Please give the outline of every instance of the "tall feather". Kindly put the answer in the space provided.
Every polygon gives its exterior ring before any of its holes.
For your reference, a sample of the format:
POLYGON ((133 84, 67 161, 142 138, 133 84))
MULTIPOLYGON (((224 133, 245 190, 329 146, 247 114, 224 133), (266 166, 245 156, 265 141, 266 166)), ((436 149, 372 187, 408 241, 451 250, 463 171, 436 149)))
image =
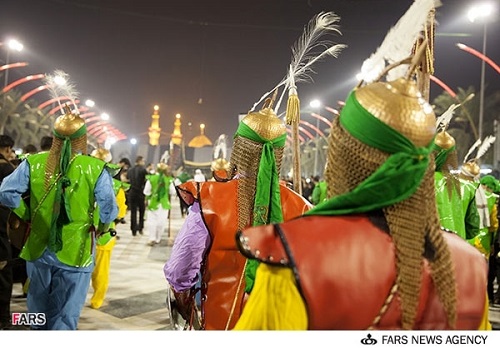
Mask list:
POLYGON ((468 151, 464 158, 463 163, 466 163, 468 161, 469 157, 476 148, 478 148, 481 143, 481 139, 478 139, 471 147, 468 151))
POLYGON ((341 50, 347 46, 343 44, 334 44, 329 40, 323 38, 324 35, 331 33, 341 34, 338 28, 339 16, 332 12, 321 12, 311 19, 300 38, 296 41, 292 48, 292 59, 287 74, 277 85, 267 92, 255 103, 250 111, 252 111, 270 94, 282 86, 286 85, 277 104, 274 109, 277 111, 288 87, 294 87, 296 83, 311 80, 311 78, 309 74, 313 72, 312 66, 320 60, 328 56, 337 57, 341 50), (317 51, 321 48, 324 50, 319 53, 317 51))
POLYGON ((479 159, 487 152, 490 147, 495 141, 496 140, 495 136, 487 136, 483 141, 480 147, 479 148, 476 156, 475 159, 479 159))
MULTIPOLYGON (((400 61, 410 56, 414 45, 417 40, 422 34, 428 20, 429 12, 439 3, 434 0, 415 0, 407 11, 389 31, 381 44, 375 52, 368 59, 364 61, 361 70, 363 80, 368 83, 373 82, 382 72, 386 65, 400 61)), ((387 75, 387 81, 394 80, 404 75, 407 67, 403 66, 392 69, 387 75)))
POLYGON ((59 105, 61 111, 64 115, 63 105, 61 103, 61 97, 68 97, 72 104, 74 109, 73 112, 78 114, 78 108, 76 104, 76 101, 78 97, 78 93, 76 90, 75 85, 71 83, 68 74, 61 70, 55 70, 53 74, 49 74, 45 76, 45 82, 52 97, 56 99, 59 105))
POLYGON ((442 115, 437 118, 436 123, 436 128, 438 132, 443 131, 445 131, 448 127, 451 120, 454 114, 455 109, 456 109, 461 105, 459 104, 452 104, 442 115))

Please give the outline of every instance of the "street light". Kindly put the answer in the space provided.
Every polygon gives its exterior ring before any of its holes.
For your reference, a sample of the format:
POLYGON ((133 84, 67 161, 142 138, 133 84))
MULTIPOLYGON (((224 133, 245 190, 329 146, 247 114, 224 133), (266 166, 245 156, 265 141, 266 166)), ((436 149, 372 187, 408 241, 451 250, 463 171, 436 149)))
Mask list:
MULTIPOLYGON (((477 5, 470 8, 467 14, 467 16, 470 22, 473 23, 478 19, 483 21, 483 37, 482 54, 486 56, 487 32, 487 18, 491 16, 494 11, 494 6, 490 3, 484 3, 477 5)), ((479 139, 482 139, 483 131, 484 105, 485 74, 485 61, 482 59, 481 68, 480 95, 479 106, 479 116, 478 135, 479 139)))
POLYGON ((4 78, 3 98, 2 107, 2 119, 0 127, 0 133, 3 134, 4 132, 5 123, 7 122, 8 114, 6 108, 6 89, 8 81, 9 69, 8 64, 9 66, 10 50, 21 51, 23 48, 23 44, 16 40, 12 39, 7 41, 6 50, 6 60, 5 64, 6 68, 4 78))
MULTIPOLYGON (((11 50, 18 51, 18 52, 22 51, 24 47, 23 44, 18 41, 14 39, 12 39, 7 42, 7 48, 6 61, 5 65, 9 65, 10 52, 11 50)), ((4 88, 7 86, 8 80, 9 69, 6 69, 4 81, 4 88)))

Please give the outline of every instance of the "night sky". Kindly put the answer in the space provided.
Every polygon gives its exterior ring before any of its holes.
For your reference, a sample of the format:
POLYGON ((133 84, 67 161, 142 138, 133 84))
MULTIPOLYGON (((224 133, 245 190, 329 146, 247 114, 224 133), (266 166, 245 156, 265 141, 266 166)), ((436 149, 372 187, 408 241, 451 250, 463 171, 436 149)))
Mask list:
MULTIPOLYGON (((348 45, 337 59, 329 58, 315 65, 313 82, 298 85, 303 109, 303 120, 311 120, 309 102, 314 98, 320 99, 324 105, 335 107, 357 83, 354 77, 367 57, 374 52, 388 31, 412 4, 411 0, 260 0, 248 1, 98 0, 1 0, 0 5, 0 41, 12 37, 24 42, 25 51, 11 55, 10 61, 28 61, 30 65, 26 68, 11 70, 10 81, 34 73, 51 73, 58 68, 69 74, 82 99, 93 98, 100 110, 110 114, 112 124, 131 139, 147 132, 154 104, 160 105, 160 124, 164 132, 171 133, 176 112, 182 114, 183 132, 188 140, 199 134, 199 123, 206 123, 205 133, 213 142, 222 133, 232 136, 236 130, 239 114, 247 112, 260 97, 284 77, 291 58, 291 48, 311 18, 320 11, 332 11, 339 15, 341 36, 330 37, 334 42, 348 45)), ((437 9, 435 75, 452 88, 474 86, 479 90, 481 60, 455 47, 456 43, 461 42, 479 51, 482 47, 483 25, 469 23, 465 17, 466 9, 476 1, 456 0, 442 0, 443 6, 437 9)), ((499 24, 498 17, 488 25, 488 39, 487 56, 500 65, 499 24)), ((500 88, 500 75, 486 65, 487 91, 500 88)), ((431 85, 431 97, 443 92, 437 85, 431 85)), ((45 92, 35 95, 42 102, 50 98, 45 92)), ((5 50, 0 48, 0 60, 5 60, 5 50)), ((37 86, 35 82, 22 88, 29 90, 37 86)), ((322 111, 328 118, 333 115, 322 111)))

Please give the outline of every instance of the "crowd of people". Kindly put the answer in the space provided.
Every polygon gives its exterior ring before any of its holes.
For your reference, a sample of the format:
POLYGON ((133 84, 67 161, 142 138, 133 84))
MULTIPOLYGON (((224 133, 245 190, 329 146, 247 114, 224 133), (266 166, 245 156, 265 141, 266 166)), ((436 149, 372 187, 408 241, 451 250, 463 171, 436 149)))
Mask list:
MULTIPOLYGON (((147 169, 144 157, 138 156, 133 165, 125 158, 112 165, 109 151, 96 151, 88 156, 86 121, 68 108, 54 121, 52 144, 39 152, 27 148, 22 159, 12 158, 13 140, 7 135, 0 135, 0 328, 10 328, 10 304, 13 280, 13 258, 25 261, 25 285, 29 313, 44 313, 44 321, 31 323, 31 329, 76 330, 83 305, 92 285, 91 308, 100 309, 108 288, 111 254, 118 236, 113 225, 125 222, 127 208, 130 212, 130 230, 133 237, 147 233, 150 248, 160 243, 172 207, 171 196, 177 194, 184 222, 172 246, 172 253, 164 265, 165 287, 173 293, 170 304, 191 327, 206 330, 351 330, 374 329, 466 330, 491 329, 488 317, 489 304, 499 300, 493 286, 500 272, 498 229, 499 180, 490 175, 481 175, 479 161, 486 148, 479 148, 475 157, 458 165, 455 139, 438 125, 433 109, 423 98, 412 73, 395 78, 366 82, 351 90, 339 116, 334 119, 328 140, 328 162, 323 174, 306 181, 301 195, 279 180, 288 127, 275 111, 276 95, 266 98, 260 111, 250 111, 238 124, 229 161, 222 158, 213 161, 211 180, 197 168, 192 179, 181 173, 175 174, 165 162, 147 169), (18 223, 29 222, 29 228, 16 252, 12 245, 15 216, 18 223)), ((422 57, 412 51, 408 71, 414 72, 422 57)), ((295 86, 288 91, 292 106, 295 86)))

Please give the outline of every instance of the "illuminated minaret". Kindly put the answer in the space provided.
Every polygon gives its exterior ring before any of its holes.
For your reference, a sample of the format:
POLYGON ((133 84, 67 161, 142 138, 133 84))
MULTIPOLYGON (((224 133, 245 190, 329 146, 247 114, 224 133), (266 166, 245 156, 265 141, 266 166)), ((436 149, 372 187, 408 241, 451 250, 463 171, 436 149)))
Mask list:
POLYGON ((176 119, 174 123, 174 128, 173 132, 171 136, 171 140, 174 145, 181 145, 182 141, 181 124, 181 116, 180 114, 176 114, 176 119))
POLYGON ((149 144, 153 146, 155 146, 159 145, 159 140, 161 132, 161 128, 159 126, 159 120, 160 116, 158 112, 159 110, 159 106, 155 104, 154 108, 154 112, 152 116, 151 115, 152 119, 151 125, 148 130, 149 140, 149 144))
POLYGON ((181 130, 181 116, 179 113, 175 115, 174 129, 171 135, 170 148, 170 153, 169 164, 171 168, 176 169, 180 167, 184 166, 182 155, 183 142, 183 138, 181 130))

